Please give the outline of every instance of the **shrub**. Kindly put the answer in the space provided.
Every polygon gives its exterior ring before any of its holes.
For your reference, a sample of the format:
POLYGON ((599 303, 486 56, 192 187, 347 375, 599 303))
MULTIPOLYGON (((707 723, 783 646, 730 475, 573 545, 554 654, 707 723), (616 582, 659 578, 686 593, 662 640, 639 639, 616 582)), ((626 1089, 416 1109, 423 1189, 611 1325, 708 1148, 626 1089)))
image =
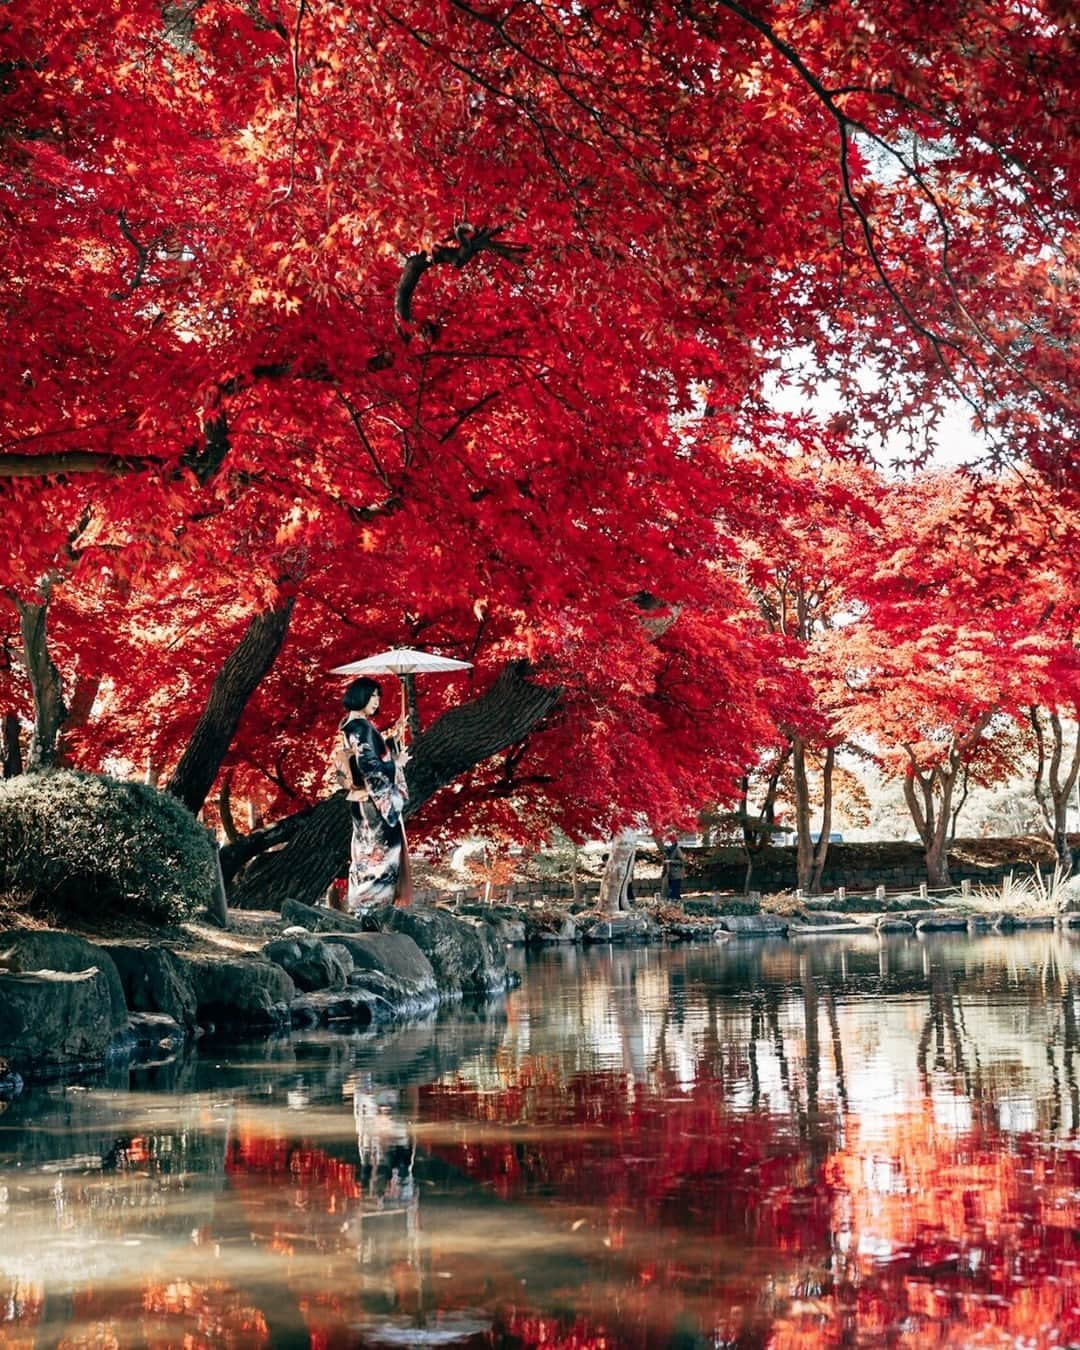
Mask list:
POLYGON ((27 912, 60 910, 92 916, 108 911, 142 919, 176 922, 204 908, 216 890, 216 847, 211 835, 180 802, 148 786, 86 773, 58 770, 0 780, 0 892, 27 912))

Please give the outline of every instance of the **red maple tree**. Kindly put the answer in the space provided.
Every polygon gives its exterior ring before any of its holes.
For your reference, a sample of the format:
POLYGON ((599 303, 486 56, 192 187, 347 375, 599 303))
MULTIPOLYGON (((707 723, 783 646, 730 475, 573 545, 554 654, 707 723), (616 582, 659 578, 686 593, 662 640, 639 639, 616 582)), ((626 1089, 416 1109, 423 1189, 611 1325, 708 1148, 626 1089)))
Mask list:
MULTIPOLYGON (((830 380, 840 396, 832 440, 907 434, 922 454, 944 409, 961 397, 999 456, 1025 456, 1063 492, 1074 490, 1073 315, 1065 301, 1074 257, 1075 149, 1066 132, 1074 57, 1066 16, 1049 0, 1032 14, 1007 0, 829 5, 597 5, 553 15, 541 4, 242 5, 219 0, 74 15, 55 0, 29 0, 0 23, 7 339, 0 357, 4 550, 0 586, 29 629, 21 637, 38 693, 32 762, 54 759, 76 666, 116 715, 100 742, 163 765, 176 795, 201 807, 227 759, 272 786, 270 809, 310 798, 318 664, 408 636, 478 659, 476 698, 417 742, 414 802, 463 775, 495 810, 522 777, 591 788, 624 815, 631 795, 659 820, 686 811, 714 753, 729 791, 759 734, 754 650, 742 597, 715 581, 716 539, 752 484, 731 448, 777 454, 772 379, 830 380), (565 734, 524 750, 520 746, 554 717, 565 734), (659 636, 646 621, 658 609, 678 616, 659 636), (81 629, 96 603, 110 618, 81 629)), ((334 804, 295 825, 302 846, 341 833, 344 817, 334 804)))

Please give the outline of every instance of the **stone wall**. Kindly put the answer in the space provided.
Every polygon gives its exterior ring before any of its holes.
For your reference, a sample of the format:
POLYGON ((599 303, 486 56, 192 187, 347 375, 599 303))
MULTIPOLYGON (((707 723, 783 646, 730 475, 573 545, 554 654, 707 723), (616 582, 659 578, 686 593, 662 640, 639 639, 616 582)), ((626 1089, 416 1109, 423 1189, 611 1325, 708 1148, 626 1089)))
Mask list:
MULTIPOLYGON (((872 893, 881 885, 889 892, 915 891, 927 880, 923 849, 920 844, 904 842, 880 843, 837 843, 830 845, 821 889, 828 894, 843 886, 849 893, 872 893)), ((950 877, 956 887, 966 880, 973 885, 999 886, 1011 872, 1019 879, 1029 876, 1037 864, 1045 877, 1053 872, 1053 851, 1048 841, 1031 838, 980 840, 959 840, 949 854, 950 877)), ((746 858, 740 847, 730 846, 704 850, 685 849, 689 870, 683 892, 743 892, 746 882, 746 858)), ((493 889, 489 897, 476 887, 448 893, 439 889, 418 889, 415 894, 421 902, 456 900, 464 904, 479 901, 528 903, 545 899, 563 905, 573 897, 571 885, 548 882, 527 882, 493 889)), ((796 883, 796 852, 794 846, 768 848, 756 856, 749 889, 766 895, 795 890, 796 883)), ((638 879, 634 886, 641 899, 659 889, 659 881, 638 879)), ((578 887, 583 903, 594 900, 600 888, 594 880, 578 887)))
MULTIPOLYGON (((820 888, 827 893, 843 886, 848 892, 871 892, 881 885, 888 891, 914 890, 927 880, 924 852, 919 844, 898 842, 883 844, 832 844, 829 848, 820 888)), ((1037 864, 1045 876, 1053 871, 1052 851, 1026 846, 1027 841, 1016 841, 1015 856, 1002 858, 996 848, 987 856, 980 856, 978 841, 959 843, 949 854, 949 873, 954 886, 968 880, 973 885, 999 886, 1011 872, 1018 879, 1029 876, 1037 864)), ((700 857, 693 871, 692 886, 705 890, 743 890, 746 876, 746 859, 739 849, 716 849, 710 857, 700 857)), ((796 851, 793 846, 768 848, 755 857, 750 889, 767 893, 796 889, 796 851)))

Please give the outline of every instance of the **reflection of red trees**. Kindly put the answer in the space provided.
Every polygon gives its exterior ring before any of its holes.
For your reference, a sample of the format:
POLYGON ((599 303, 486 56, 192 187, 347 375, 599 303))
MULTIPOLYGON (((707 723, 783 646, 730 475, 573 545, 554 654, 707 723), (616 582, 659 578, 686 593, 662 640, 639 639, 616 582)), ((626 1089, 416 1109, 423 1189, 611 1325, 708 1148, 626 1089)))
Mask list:
POLYGON ((577 1074, 559 1093, 553 1073, 527 1064, 505 1091, 479 1092, 468 1083, 434 1086, 420 1093, 423 1118, 456 1123, 516 1121, 510 1130, 435 1146, 435 1152, 510 1201, 551 1200, 602 1209, 615 1252, 595 1277, 611 1300, 583 1286, 572 1318, 514 1304, 504 1308, 505 1328, 523 1344, 555 1350, 660 1343, 680 1319, 691 1319, 697 1334, 735 1337, 774 1350, 818 1350, 837 1345, 916 1347, 1051 1346, 1080 1342, 1080 1153, 1044 1149, 1033 1136, 1010 1136, 983 1124, 960 1134, 937 1129, 929 1100, 891 1121, 883 1138, 864 1139, 855 1115, 844 1122, 844 1142, 798 1139, 789 1120, 728 1110, 718 1083, 702 1080, 685 1093, 635 1084, 618 1074, 577 1074), (742 1277, 730 1268, 733 1244, 741 1243, 742 1277), (694 1247, 694 1234, 709 1236, 715 1245, 694 1247))
MULTIPOLYGON (((224 1282, 164 1279, 134 1287, 88 1286, 75 1293, 66 1312, 69 1333, 56 1342, 62 1350, 75 1350, 84 1346, 109 1347, 139 1346, 141 1350, 172 1350, 181 1345, 191 1350, 227 1345, 235 1350, 269 1350, 271 1340, 263 1314, 224 1282)), ((32 1350, 38 1342, 38 1321, 45 1307, 43 1291, 37 1289, 19 1304, 21 1311, 17 1328, 10 1334, 0 1327, 0 1345, 6 1350, 32 1350)), ((51 1326, 50 1336, 58 1330, 51 1326)))
POLYGON ((359 1200, 363 1189, 357 1177, 355 1164, 332 1157, 320 1149, 278 1137, 242 1134, 231 1145, 225 1161, 225 1172, 235 1186, 258 1177, 269 1177, 293 1183, 305 1209, 316 1206, 330 1212, 340 1209, 342 1200, 359 1200))
POLYGON ((501 1198, 520 1201, 544 1194, 602 1209, 671 1234, 676 1241, 686 1234, 728 1235, 740 1242, 751 1241, 790 1253, 827 1252, 831 1218, 829 1191, 813 1158, 826 1152, 807 1147, 786 1118, 764 1113, 736 1113, 725 1102, 720 1081, 703 1075, 688 1090, 636 1082, 619 1073, 581 1073, 562 1084, 542 1068, 528 1066, 504 1089, 482 1092, 464 1081, 420 1089, 421 1117, 427 1123, 516 1121, 527 1126, 516 1140, 512 1126, 490 1139, 438 1141, 432 1151, 474 1179, 490 1183, 501 1198))
MULTIPOLYGON (((935 1345, 1036 1347, 1076 1343, 1080 1335, 1080 1154, 1047 1147, 1031 1135, 1008 1136, 983 1126, 953 1135, 934 1128, 932 1103, 926 1099, 892 1124, 887 1139, 862 1140, 858 1120, 849 1123, 847 1146, 832 1157, 826 1170, 838 1203, 837 1226, 851 1233, 842 1276, 848 1297, 832 1317, 857 1327, 860 1337, 879 1336, 897 1346, 935 1345)), ((777 1348, 827 1343, 803 1339, 777 1341, 777 1348)))
MULTIPOLYGON (((823 1350, 842 1345, 918 1350, 933 1345, 967 1350, 1022 1345, 1033 1350, 1080 1343, 1080 1152, 1046 1145, 1039 1135, 1007 1135, 977 1110, 974 1126, 944 1129, 929 1097, 869 1124, 854 1113, 844 1117, 841 1138, 827 1122, 814 1128, 779 1115, 740 1113, 727 1106, 719 1078, 704 1076, 690 1089, 662 1082, 639 1083, 619 1073, 577 1073, 563 1083, 554 1065, 526 1061, 518 1071, 505 1067, 506 1087, 488 1093, 463 1080, 422 1089, 418 1124, 427 1149, 500 1198, 499 1221, 511 1215, 510 1244, 462 1267, 446 1208, 420 1251, 400 1228, 367 1228, 378 1201, 357 1164, 308 1144, 241 1130, 225 1157, 234 1236, 289 1255, 278 1283, 293 1285, 292 1308, 317 1348, 356 1343, 355 1331, 384 1315, 437 1321, 455 1310, 483 1307, 494 1320, 490 1336, 475 1343, 574 1350, 641 1350, 686 1340, 768 1350, 823 1350), (302 1248, 319 1259, 304 1278, 292 1264, 302 1248), (548 1262, 542 1273, 529 1244, 534 1235, 548 1262), (455 1273, 444 1285, 430 1275, 445 1264, 455 1273), (360 1240, 370 1248, 357 1278, 360 1240)), ((283 1309, 261 1291, 164 1272, 127 1289, 99 1286, 78 1292, 71 1309, 72 1346, 88 1326, 121 1344, 261 1347, 271 1343, 283 1309)), ((27 1287, 7 1346, 27 1346, 41 1316, 40 1291, 27 1287)), ((208 1235, 221 1240, 221 1223, 208 1215, 208 1235)))

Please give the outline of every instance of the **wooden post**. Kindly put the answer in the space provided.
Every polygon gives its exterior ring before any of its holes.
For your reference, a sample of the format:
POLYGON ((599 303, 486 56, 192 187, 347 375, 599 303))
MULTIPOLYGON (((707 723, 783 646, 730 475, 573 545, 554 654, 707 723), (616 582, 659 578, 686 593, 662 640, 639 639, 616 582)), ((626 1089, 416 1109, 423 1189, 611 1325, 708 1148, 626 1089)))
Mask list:
POLYGON ((928 888, 927 883, 920 883, 919 894, 921 899, 928 899, 928 888))
POLYGON ((971 891, 971 883, 969 879, 963 879, 961 882, 961 892, 963 897, 966 898, 970 897, 971 891))
POLYGON ((836 889, 835 895, 837 903, 842 905, 846 900, 846 889, 843 885, 836 889))
POLYGON ((884 902, 886 897, 886 890, 884 885, 878 885, 875 890, 875 901, 884 902))

